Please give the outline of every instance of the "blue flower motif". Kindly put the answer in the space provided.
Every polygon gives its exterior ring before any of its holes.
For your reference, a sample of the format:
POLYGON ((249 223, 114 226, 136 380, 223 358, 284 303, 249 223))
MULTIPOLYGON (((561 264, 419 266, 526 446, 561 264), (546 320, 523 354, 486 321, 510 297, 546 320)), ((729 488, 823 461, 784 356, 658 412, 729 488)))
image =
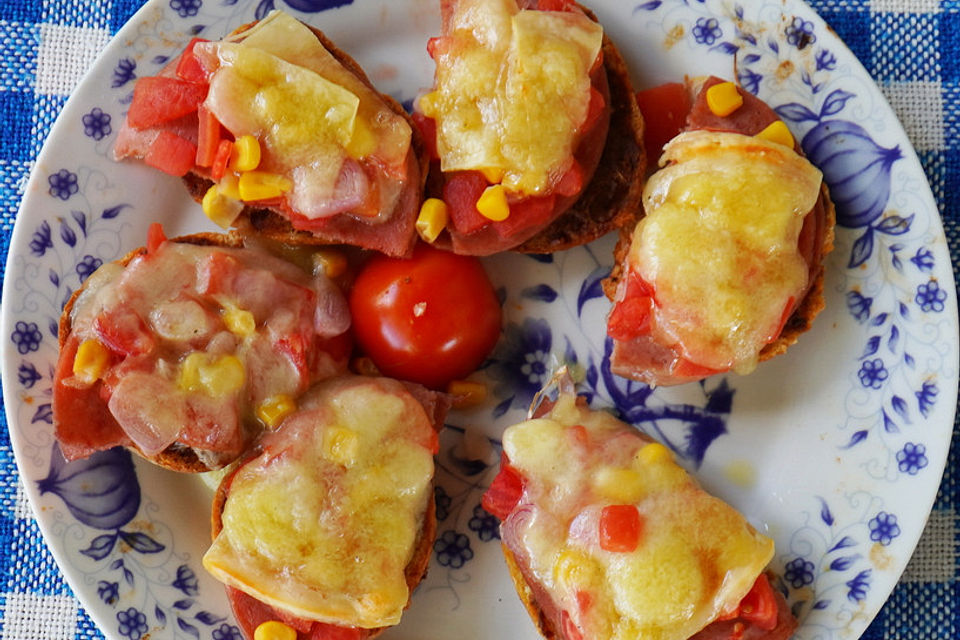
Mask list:
POLYGON ((888 546, 892 540, 900 535, 901 531, 898 525, 896 516, 883 511, 881 511, 869 522, 870 534, 870 539, 884 546, 888 546))
POLYGON ((865 322, 870 316, 873 299, 869 297, 865 297, 860 293, 856 291, 851 291, 846 294, 846 300, 848 309, 855 319, 861 323, 865 322))
POLYGON ((794 589, 798 589, 813 583, 814 579, 814 563, 809 561, 802 557, 798 557, 786 564, 784 572, 784 580, 790 583, 794 589))
POLYGON ((170 0, 169 4, 170 8, 176 11, 181 18, 185 18, 197 15, 202 5, 202 0, 170 0))
POLYGON ((813 32, 813 24, 799 17, 794 17, 790 25, 786 27, 785 32, 787 42, 798 49, 802 49, 816 41, 816 37, 813 32))
POLYGON ((188 565, 180 565, 177 570, 177 578, 171 583, 173 587, 181 591, 186 595, 191 596, 197 595, 199 591, 198 580, 193 570, 188 565))
POLYGON ((468 537, 453 530, 446 530, 443 535, 434 542, 433 548, 437 555, 437 559, 441 566, 446 566, 456 569, 460 568, 468 561, 473 558, 474 553, 470 546, 470 541, 468 537))
POLYGON ((77 175, 65 169, 61 169, 60 171, 48 177, 48 182, 50 186, 49 191, 50 195, 65 201, 79 190, 77 175))
POLYGON ((488 513, 482 506, 478 505, 473 509, 473 516, 468 523, 468 528, 477 533, 481 541, 487 542, 491 540, 500 538, 499 529, 499 522, 496 517, 488 513))
POLYGON ((53 249, 53 245, 51 237, 52 233, 51 228, 48 222, 44 220, 33 234, 29 245, 33 254, 38 257, 45 255, 47 249, 53 249))
POLYGON ((722 35, 722 31, 716 18, 710 18, 700 17, 691 31, 697 43, 709 46, 714 44, 722 35))
POLYGON ((908 442, 904 446, 896 455, 899 470, 910 475, 916 475, 920 469, 925 468, 928 464, 928 460, 925 454, 925 446, 922 444, 916 444, 908 442))
POLYGON ((244 636, 237 626, 224 623, 217 629, 213 630, 212 635, 213 640, 244 640, 244 636))
POLYGON ((829 70, 833 70, 836 68, 837 60, 833 53, 826 49, 822 49, 817 52, 815 58, 817 71, 829 70))
POLYGON ((76 266, 76 271, 81 281, 82 282, 102 265, 102 260, 87 253, 76 266))
POLYGON ((352 4, 354 0, 285 0, 286 4, 297 11, 306 12, 318 12, 347 5, 352 4))
POLYGON ((738 72, 738 80, 743 88, 750 93, 755 94, 759 92, 760 84, 763 78, 762 74, 757 73, 750 69, 743 67, 738 72))
POLYGON ((27 323, 23 321, 18 321, 15 326, 15 329, 11 337, 12 341, 17 347, 19 353, 23 355, 38 350, 42 339, 42 335, 36 323, 27 323))
POLYGON ((35 383, 42 379, 42 377, 32 363, 22 363, 18 369, 18 380, 24 388, 29 389, 33 387, 35 383))
POLYGON ((936 398, 939 392, 938 386, 934 383, 929 381, 925 381, 920 391, 914 392, 918 402, 919 409, 924 418, 929 417, 929 413, 935 403, 936 398))
POLYGON ((436 508, 436 516, 438 520, 444 520, 450 515, 450 507, 452 503, 452 499, 441 486, 435 486, 434 491, 434 496, 436 508))
POLYGON ((89 113, 85 114, 82 118, 85 135, 96 140, 100 140, 112 132, 111 121, 111 116, 103 111, 99 108, 95 108, 89 113))
POLYGON ((871 360, 867 360, 863 362, 858 373, 858 377, 863 387, 868 388, 879 389, 883 386, 883 382, 890 376, 883 362, 879 357, 871 360))
POLYGON ((861 572, 851 580, 845 583, 849 590, 847 596, 850 601, 857 603, 865 599, 870 585, 871 570, 868 569, 861 572))
POLYGON ((136 62, 131 58, 122 58, 117 64, 113 72, 113 78, 111 86, 114 88, 119 88, 136 77, 135 71, 136 67, 136 62))
POLYGON ((526 318, 522 326, 512 323, 506 327, 502 340, 492 355, 488 372, 495 381, 494 393, 499 397, 508 397, 510 403, 526 407, 535 395, 546 382, 550 374, 549 360, 552 343, 552 333, 548 322, 543 319, 526 318))
POLYGON ((910 260, 920 271, 925 272, 931 271, 935 265, 933 253, 927 247, 920 247, 915 254, 910 260))
POLYGON ((120 634, 132 640, 140 640, 148 630, 146 622, 146 616, 135 608, 131 607, 126 610, 118 612, 116 616, 119 624, 118 629, 120 634))
POLYGON ((116 582, 101 581, 98 582, 97 592, 99 596, 104 603, 112 605, 115 604, 119 597, 119 584, 116 582))
POLYGON ((940 288, 937 280, 931 279, 929 282, 918 285, 916 294, 915 301, 920 307, 922 311, 927 312, 933 311, 938 313, 943 311, 945 307, 944 302, 947 297, 947 292, 940 288))

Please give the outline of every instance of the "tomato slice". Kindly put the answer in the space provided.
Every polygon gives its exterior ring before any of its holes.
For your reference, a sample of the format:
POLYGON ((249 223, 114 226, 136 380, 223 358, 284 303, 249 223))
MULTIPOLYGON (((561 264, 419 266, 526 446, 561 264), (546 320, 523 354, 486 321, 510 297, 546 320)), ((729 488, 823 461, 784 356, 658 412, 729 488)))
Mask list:
POLYGON ((523 495, 523 478, 519 472, 511 466, 505 455, 502 455, 500 469, 490 486, 481 498, 481 506, 487 511, 502 521, 506 519, 516 506, 523 495))
POLYGON ((99 340, 113 352, 127 357, 145 355, 153 351, 156 345, 156 341, 143 319, 131 308, 118 307, 103 312, 94 319, 93 328, 99 340))
POLYGON ((637 100, 645 121, 644 142, 648 157, 655 161, 661 155, 663 147, 666 143, 681 132, 685 125, 687 116, 692 108, 692 100, 683 83, 668 83, 638 92, 637 100))
POLYGON ((543 11, 571 11, 575 10, 576 4, 573 0, 539 0, 538 2, 537 9, 543 11))
POLYGON ((209 85, 185 81, 178 78, 158 77, 144 77, 137 80, 132 101, 127 114, 127 121, 130 126, 136 129, 150 128, 195 112, 206 97, 209 85))
POLYGON ((486 178, 478 170, 448 173, 443 189, 443 200, 447 205, 452 226, 458 232, 464 234, 472 233, 492 223, 476 209, 476 203, 488 185, 486 178))
POLYGON ((414 111, 411 116, 412 119, 422 137, 427 155, 432 160, 436 160, 440 158, 437 150, 437 136, 436 123, 435 119, 426 116, 419 112, 414 111))
POLYGON ((555 210, 556 196, 552 194, 547 196, 537 197, 530 197, 510 203, 510 214, 505 220, 494 223, 494 227, 501 238, 510 238, 523 229, 546 223, 552 216, 555 210))
POLYGON ((568 611, 562 610, 560 614, 560 618, 563 637, 564 640, 583 640, 583 636, 579 629, 578 629, 568 611))
POLYGON ((635 505, 609 505, 602 508, 599 524, 599 544, 602 549, 612 552, 632 552, 638 547, 643 527, 643 522, 638 510, 635 505))
POLYGON ((768 579, 765 574, 760 574, 751 589, 741 601, 739 607, 739 618, 748 621, 760 628, 769 631, 777 627, 779 609, 775 595, 768 579))
POLYGON ((212 111, 201 105, 198 109, 198 134, 197 151, 195 161, 198 167, 211 167, 214 162, 221 139, 221 125, 212 111))
POLYGON ((194 37, 187 45, 179 60, 176 70, 176 75, 180 78, 189 82, 200 83, 207 83, 210 75, 197 57, 194 52, 194 48, 197 43, 204 42, 208 40, 194 37))
POLYGON ((229 140, 224 139, 219 141, 211 166, 211 177, 217 182, 225 175, 234 144, 229 140))
POLYGON ((167 239, 167 238, 160 223, 153 222, 148 229, 146 246, 148 255, 156 252, 159 248, 167 239))
POLYGON ((198 147, 188 140, 170 131, 163 130, 150 145, 144 157, 144 162, 153 167, 175 176, 182 176, 188 173, 195 165, 198 147))
POLYGON ((651 325, 650 319, 655 306, 653 286, 648 283, 635 271, 631 270, 628 275, 627 288, 623 298, 613 308, 608 319, 608 335, 615 340, 627 341, 650 333, 651 325))

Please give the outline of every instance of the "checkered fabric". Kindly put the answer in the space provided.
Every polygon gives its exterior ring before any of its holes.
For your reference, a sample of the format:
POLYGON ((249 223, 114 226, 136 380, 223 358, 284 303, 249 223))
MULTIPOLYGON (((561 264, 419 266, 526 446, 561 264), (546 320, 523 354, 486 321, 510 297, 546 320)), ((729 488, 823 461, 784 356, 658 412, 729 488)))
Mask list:
MULTIPOLYGON (((813 0, 809 1, 855 53, 881 87, 906 128, 925 169, 942 214, 955 269, 960 265, 960 0, 813 0)), ((74 86, 108 40, 136 11, 144 0, 0 0, 0 120, 4 124, 0 141, 0 266, 5 263, 12 228, 25 181, 50 127, 74 86)), ((2 428, 0 440, 0 640, 65 640, 103 637, 75 599, 43 543, 20 487, 7 431, 2 428)), ((865 640, 952 640, 960 637, 960 583, 958 576, 959 438, 955 436, 941 489, 926 531, 898 587, 864 636, 865 640)))

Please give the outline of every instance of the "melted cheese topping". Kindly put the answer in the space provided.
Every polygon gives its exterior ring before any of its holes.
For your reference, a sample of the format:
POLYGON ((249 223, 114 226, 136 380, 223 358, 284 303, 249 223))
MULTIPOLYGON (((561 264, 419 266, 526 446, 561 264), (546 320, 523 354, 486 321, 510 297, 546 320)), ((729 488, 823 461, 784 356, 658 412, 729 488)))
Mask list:
POLYGON ((666 145, 661 163, 671 163, 648 180, 644 194, 645 219, 635 229, 629 262, 645 281, 654 285, 657 297, 651 334, 663 345, 678 345, 686 359, 712 369, 748 372, 755 367, 760 348, 776 337, 786 308, 800 299, 808 284, 808 267, 797 246, 805 215, 812 209, 820 193, 821 173, 790 148, 760 139, 732 133, 695 131, 682 134, 666 145))
POLYGON ((419 105, 424 114, 437 120, 437 145, 443 171, 476 170, 503 175, 502 184, 509 190, 529 195, 545 192, 569 167, 579 128, 586 119, 590 97, 590 70, 602 46, 603 28, 580 13, 519 10, 515 0, 460 0, 456 5, 443 50, 436 53, 436 89, 422 98, 419 105))
POLYGON ((586 638, 645 640, 685 640, 725 611, 736 607, 773 555, 773 541, 755 531, 732 507, 704 492, 664 449, 610 415, 578 406, 573 395, 562 395, 548 416, 509 427, 504 434, 504 452, 525 480, 523 498, 504 524, 504 541, 516 541, 520 549, 514 549, 560 609, 565 610, 586 638), (599 544, 599 519, 604 505, 635 504, 641 515, 642 531, 637 549, 632 552, 606 552, 599 544), (592 603, 585 611, 577 604, 580 591, 589 595, 592 603))
POLYGON ((404 571, 412 557, 428 500, 433 498, 429 488, 434 471, 432 453, 428 446, 433 436, 432 424, 421 405, 396 381, 368 378, 345 378, 314 388, 301 403, 301 410, 263 440, 264 454, 239 469, 232 481, 222 517, 223 528, 204 557, 203 564, 216 578, 294 616, 341 625, 373 628, 397 624, 410 596, 404 571))

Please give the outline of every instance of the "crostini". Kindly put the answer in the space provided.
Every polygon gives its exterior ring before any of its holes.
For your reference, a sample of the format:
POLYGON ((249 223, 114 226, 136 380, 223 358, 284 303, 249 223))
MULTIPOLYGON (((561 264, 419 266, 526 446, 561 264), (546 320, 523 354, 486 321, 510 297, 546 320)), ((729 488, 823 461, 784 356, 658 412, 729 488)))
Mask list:
POLYGON ((547 253, 586 243, 635 220, 646 166, 643 144, 643 123, 623 59, 591 12, 569 0, 441 0, 442 34, 427 43, 436 67, 434 87, 416 100, 414 114, 432 161, 427 190, 428 204, 420 213, 426 240, 460 254, 485 255, 511 249, 532 253, 547 253))
POLYGON ((348 376, 322 382, 302 397, 297 411, 286 418, 277 430, 265 433, 254 449, 220 484, 213 506, 213 541, 202 562, 212 575, 226 584, 237 622, 251 640, 262 625, 283 627, 284 638, 362 640, 398 623, 413 590, 425 574, 435 536, 436 522, 432 485, 439 430, 449 404, 446 396, 387 378, 348 376))
POLYGON ((658 386, 692 382, 720 372, 749 373, 762 361, 784 352, 806 330, 823 307, 823 257, 832 249, 835 212, 819 170, 806 160, 786 125, 768 105, 734 84, 713 77, 690 86, 693 96, 685 130, 664 145, 660 169, 647 180, 643 198, 645 217, 631 230, 623 230, 615 254, 617 264, 604 289, 613 301, 606 332, 613 341, 611 368, 616 374, 658 386))
POLYGON ((59 327, 60 353, 54 379, 52 410, 56 436, 68 461, 116 446, 127 446, 159 465, 179 471, 201 472, 222 467, 242 454, 262 429, 272 427, 313 382, 345 372, 351 348, 349 308, 341 290, 323 274, 314 275, 261 249, 245 247, 243 239, 216 234, 200 234, 167 240, 158 224, 153 226, 147 244, 115 262, 104 264, 86 280, 64 308, 59 327))
POLYGON ((222 226, 265 235, 279 241, 302 244, 349 244, 397 256, 409 255, 417 238, 415 227, 425 177, 419 136, 399 102, 377 92, 359 65, 320 32, 277 10, 258 22, 241 28, 217 43, 194 39, 183 53, 156 76, 138 79, 129 109, 113 150, 116 159, 134 157, 174 175, 184 176, 185 185, 210 218, 222 226))
POLYGON ((704 491, 674 460, 670 450, 605 412, 592 410, 570 389, 565 389, 539 416, 507 428, 503 437, 503 455, 499 473, 483 497, 483 506, 500 519, 502 546, 516 589, 537 628, 548 640, 667 640, 748 638, 752 640, 787 640, 797 625, 783 596, 774 590, 763 571, 775 552, 772 540, 757 532, 735 509, 704 491))

